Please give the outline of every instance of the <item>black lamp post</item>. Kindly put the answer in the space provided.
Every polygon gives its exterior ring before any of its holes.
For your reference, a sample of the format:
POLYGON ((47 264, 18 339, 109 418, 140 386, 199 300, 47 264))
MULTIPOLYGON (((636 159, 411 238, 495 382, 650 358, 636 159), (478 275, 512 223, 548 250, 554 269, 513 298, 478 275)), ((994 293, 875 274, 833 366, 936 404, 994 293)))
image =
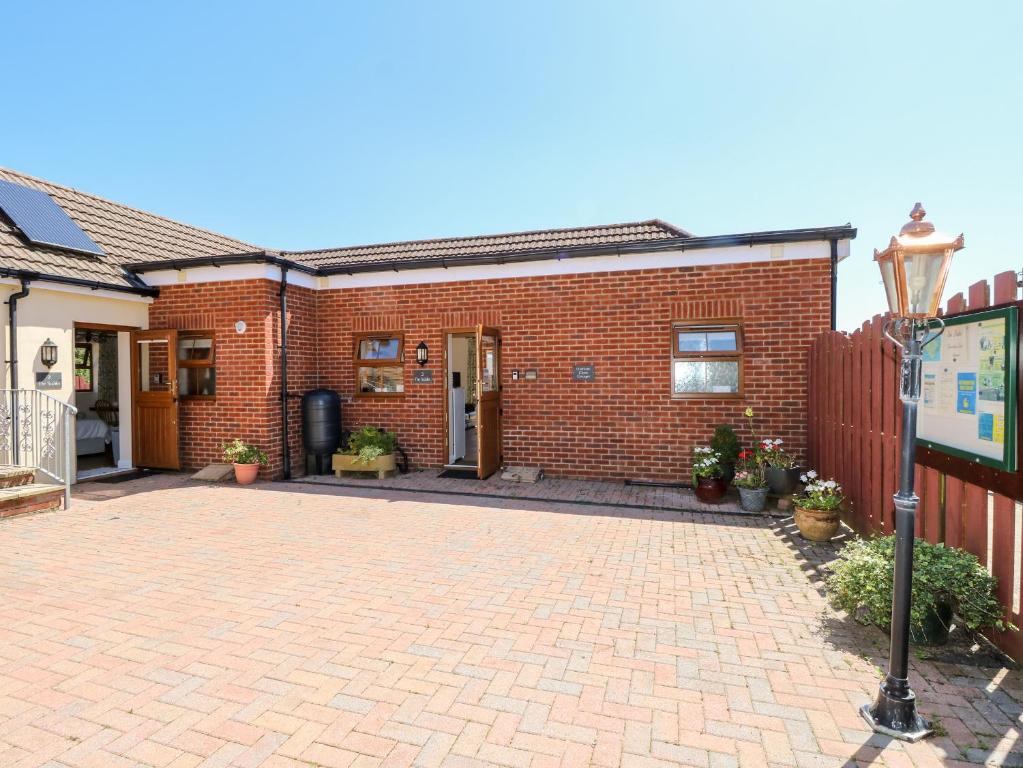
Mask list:
POLYGON ((911 213, 911 219, 883 252, 875 251, 887 295, 891 316, 885 324, 885 335, 901 348, 900 397, 903 405, 899 489, 894 496, 896 540, 889 667, 873 705, 863 705, 861 713, 875 731, 906 741, 916 741, 933 733, 929 723, 917 712, 915 695, 908 683, 909 625, 911 604, 915 518, 918 501, 914 488, 915 452, 917 410, 921 389, 922 348, 943 333, 944 323, 937 315, 952 255, 964 245, 962 234, 955 238, 936 232, 932 223, 923 221, 926 212, 918 202, 911 213))

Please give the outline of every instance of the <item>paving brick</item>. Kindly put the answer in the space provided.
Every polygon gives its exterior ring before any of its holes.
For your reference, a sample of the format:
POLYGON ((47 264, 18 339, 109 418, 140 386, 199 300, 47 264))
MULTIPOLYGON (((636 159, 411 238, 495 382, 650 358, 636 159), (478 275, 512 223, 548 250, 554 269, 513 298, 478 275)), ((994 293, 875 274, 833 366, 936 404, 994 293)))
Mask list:
MULTIPOLYGON (((940 717, 947 735, 908 747, 868 732, 856 709, 876 691, 876 669, 859 655, 875 631, 842 624, 840 638, 821 633, 822 619, 839 622, 805 572, 780 523, 752 517, 572 505, 555 493, 548 502, 267 483, 248 488, 197 485, 168 475, 99 488, 79 487, 73 510, 0 521, 0 550, 18 554, 0 561, 0 765, 124 768, 140 765, 185 768, 293 768, 303 766, 599 766, 873 766, 894 768, 1019 763, 1023 683, 1018 672, 914 662, 913 677, 925 713, 940 717)), ((589 501, 617 498, 614 485, 582 484, 589 501)))

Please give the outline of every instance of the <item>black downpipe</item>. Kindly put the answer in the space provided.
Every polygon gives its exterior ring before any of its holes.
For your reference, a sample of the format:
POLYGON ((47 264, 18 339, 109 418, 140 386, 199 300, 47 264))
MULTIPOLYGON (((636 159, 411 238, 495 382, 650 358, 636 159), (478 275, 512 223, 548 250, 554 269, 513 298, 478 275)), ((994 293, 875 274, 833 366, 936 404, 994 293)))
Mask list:
POLYGON ((281 347, 280 353, 281 365, 281 416, 283 440, 283 450, 282 459, 284 480, 290 480, 292 475, 289 436, 288 401, 287 322, 287 277, 288 265, 280 264, 280 288, 279 293, 280 311, 281 347))
POLYGON ((838 276, 837 272, 838 266, 838 241, 835 239, 830 239, 830 267, 831 289, 830 318, 831 330, 837 330, 837 284, 838 276))
POLYGON ((10 295, 8 300, 9 320, 9 344, 11 373, 10 377, 12 393, 12 441, 11 448, 14 464, 18 464, 18 448, 19 444, 18 425, 18 413, 17 392, 19 383, 18 378, 17 310, 17 302, 21 299, 26 297, 30 294, 29 279, 21 278, 21 289, 10 295))

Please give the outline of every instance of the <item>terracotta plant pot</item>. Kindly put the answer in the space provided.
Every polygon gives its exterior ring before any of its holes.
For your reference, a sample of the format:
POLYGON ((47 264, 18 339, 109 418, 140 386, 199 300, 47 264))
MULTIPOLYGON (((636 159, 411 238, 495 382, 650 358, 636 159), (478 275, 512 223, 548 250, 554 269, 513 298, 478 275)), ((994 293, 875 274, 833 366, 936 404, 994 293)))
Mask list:
POLYGON ((826 510, 806 509, 796 504, 794 514, 794 519, 800 534, 807 540, 818 542, 828 542, 836 535, 840 527, 840 510, 826 510))
POLYGON ((694 488, 695 494, 699 500, 705 503, 717 503, 725 495, 727 488, 727 484, 723 478, 699 478, 694 488))
POLYGON ((799 482, 800 471, 798 468, 786 469, 771 467, 767 467, 765 471, 765 479, 769 487, 771 493, 780 496, 785 496, 793 494, 798 486, 799 482))
POLYGON ((257 478, 261 464, 233 464, 236 480, 238 484, 245 485, 253 483, 257 478))
POLYGON ((765 508, 769 489, 767 487, 759 488, 752 488, 738 487, 740 499, 740 506, 743 511, 754 513, 762 512, 765 508))

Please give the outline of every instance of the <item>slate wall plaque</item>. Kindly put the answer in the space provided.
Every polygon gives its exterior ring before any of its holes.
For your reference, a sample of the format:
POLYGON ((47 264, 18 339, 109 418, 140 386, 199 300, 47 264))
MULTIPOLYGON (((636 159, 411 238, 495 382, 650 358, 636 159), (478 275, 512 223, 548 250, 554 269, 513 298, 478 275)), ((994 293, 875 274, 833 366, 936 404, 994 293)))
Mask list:
POLYGON ((62 388, 62 376, 61 372, 35 372, 36 388, 39 390, 53 390, 62 388))
POLYGON ((413 372, 412 382, 418 384, 426 384, 433 383, 433 375, 431 369, 415 369, 413 372))
POLYGON ((596 377, 595 366, 594 364, 579 364, 577 365, 573 365, 572 372, 572 379, 575 381, 594 381, 596 377))

